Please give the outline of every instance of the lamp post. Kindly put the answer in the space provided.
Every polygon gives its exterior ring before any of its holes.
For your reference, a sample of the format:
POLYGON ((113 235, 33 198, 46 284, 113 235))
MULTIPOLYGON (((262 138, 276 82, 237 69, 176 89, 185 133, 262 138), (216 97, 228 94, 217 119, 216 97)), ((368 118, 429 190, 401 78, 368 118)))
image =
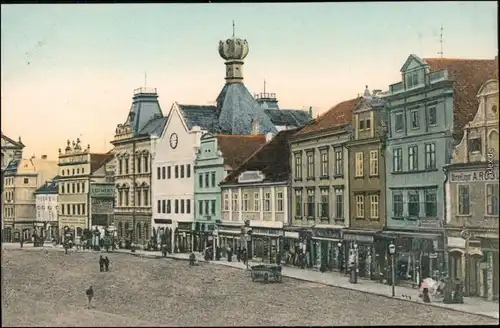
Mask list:
POLYGON ((338 252, 338 267, 340 272, 342 273, 342 262, 343 258, 342 249, 342 244, 340 241, 337 245, 339 249, 338 252))
POLYGON ((391 264, 392 280, 391 278, 392 286, 392 297, 395 297, 395 255, 396 247, 391 241, 391 244, 389 246, 389 251, 391 255, 391 264))
POLYGON ((248 246, 251 240, 251 230, 249 230, 245 237, 246 245, 245 249, 247 249, 245 253, 246 270, 250 269, 249 268, 248 250, 248 246))

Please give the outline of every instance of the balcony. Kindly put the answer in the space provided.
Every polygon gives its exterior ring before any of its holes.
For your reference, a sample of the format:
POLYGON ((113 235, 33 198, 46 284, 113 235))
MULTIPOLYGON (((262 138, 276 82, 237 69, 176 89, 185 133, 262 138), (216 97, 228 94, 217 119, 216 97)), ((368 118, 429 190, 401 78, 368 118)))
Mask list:
POLYGON ((274 93, 261 93, 257 94, 254 94, 254 98, 257 100, 268 100, 270 99, 275 100, 276 98, 276 94, 274 93))
POLYGON ((402 82, 398 82, 400 83, 396 83, 389 86, 389 90, 390 94, 396 94, 404 91, 404 86, 402 82))
POLYGON ((156 88, 152 88, 143 87, 135 89, 134 90, 134 95, 145 94, 157 94, 157 90, 156 88))

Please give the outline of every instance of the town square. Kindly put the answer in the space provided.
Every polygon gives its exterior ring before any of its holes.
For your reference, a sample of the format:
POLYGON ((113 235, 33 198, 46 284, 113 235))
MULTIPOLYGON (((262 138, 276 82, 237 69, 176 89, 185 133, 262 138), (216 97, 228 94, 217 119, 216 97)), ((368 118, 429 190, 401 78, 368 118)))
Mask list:
POLYGON ((2 5, 1 183, 2 319, 5 326, 170 326, 443 325, 497 324, 500 278, 499 241, 499 112, 497 24, 496 3, 480 2, 365 3, 142 4, 2 5))

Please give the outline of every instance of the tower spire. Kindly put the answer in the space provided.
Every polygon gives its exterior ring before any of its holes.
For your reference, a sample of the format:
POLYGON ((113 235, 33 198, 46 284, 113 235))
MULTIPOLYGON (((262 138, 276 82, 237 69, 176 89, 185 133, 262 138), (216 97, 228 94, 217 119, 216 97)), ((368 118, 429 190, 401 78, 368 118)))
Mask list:
POLYGON ((234 39, 235 35, 235 23, 233 19, 232 24, 232 36, 234 39))
POLYGON ((145 71, 144 76, 144 87, 147 87, 147 71, 145 71))
POLYGON ((440 52, 437 53, 439 54, 442 59, 444 55, 443 46, 443 29, 444 31, 443 25, 441 25, 440 34, 440 52))
POLYGON ((265 95, 266 92, 266 81, 264 78, 264 86, 263 91, 265 95))

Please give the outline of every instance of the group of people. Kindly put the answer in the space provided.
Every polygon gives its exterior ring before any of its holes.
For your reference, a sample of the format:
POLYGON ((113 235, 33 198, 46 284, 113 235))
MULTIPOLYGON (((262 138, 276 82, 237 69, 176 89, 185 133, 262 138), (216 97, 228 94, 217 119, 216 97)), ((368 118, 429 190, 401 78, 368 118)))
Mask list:
POLYGON ((104 259, 102 255, 101 255, 99 260, 100 272, 104 272, 104 271, 108 272, 109 270, 109 266, 110 262, 107 256, 104 259))

